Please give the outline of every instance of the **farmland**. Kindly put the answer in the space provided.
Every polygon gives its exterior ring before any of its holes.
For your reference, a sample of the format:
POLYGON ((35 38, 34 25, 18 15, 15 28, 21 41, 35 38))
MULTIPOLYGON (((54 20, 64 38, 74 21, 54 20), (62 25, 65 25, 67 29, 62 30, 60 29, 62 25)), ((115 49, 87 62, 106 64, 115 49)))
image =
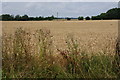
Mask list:
POLYGON ((115 50, 116 42, 118 34, 118 20, 91 20, 87 21, 4 21, 2 22, 3 48, 2 53, 3 51, 3 78, 7 77, 8 78, 61 78, 117 78, 119 74, 119 65, 116 65, 117 62, 119 62, 119 59, 115 57, 115 50))
MULTIPOLYGON (((64 48, 66 36, 71 35, 72 35, 78 39, 79 39, 79 41, 83 44, 87 44, 89 43, 87 42, 92 42, 88 44, 96 43, 98 45, 94 45, 97 47, 95 48, 101 48, 106 46, 107 42, 109 43, 107 39, 108 38, 115 38, 117 36, 118 28, 118 21, 116 20, 99 20, 97 21, 24 21, 26 22, 22 21, 3 21, 2 25, 3 27, 3 33, 6 32, 4 33, 9 33, 9 34, 14 32, 16 29, 17 28, 21 27, 25 29, 26 30, 30 31, 31 33, 38 29, 46 29, 50 30, 52 35, 53 35, 54 44, 57 48, 62 47, 64 48), (106 43, 105 45, 104 43, 105 43, 106 43)), ((97 49, 99 50, 101 49, 97 49)), ((96 52, 96 49, 95 50, 96 52)))

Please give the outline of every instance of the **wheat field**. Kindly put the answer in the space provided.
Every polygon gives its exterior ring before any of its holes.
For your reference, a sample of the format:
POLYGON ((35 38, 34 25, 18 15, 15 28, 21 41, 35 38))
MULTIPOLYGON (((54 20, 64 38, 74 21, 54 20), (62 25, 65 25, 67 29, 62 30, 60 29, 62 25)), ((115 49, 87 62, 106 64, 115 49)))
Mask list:
POLYGON ((2 56, 2 77, 5 78, 74 78, 119 78, 120 72, 120 65, 119 61, 120 61, 119 55, 117 51, 117 47, 118 25, 118 21, 116 20, 103 20, 93 21, 89 20, 91 21, 3 21, 2 24, 2 56))
POLYGON ((34 33, 35 30, 40 29, 47 29, 51 31, 51 33, 53 36, 54 45, 55 49, 58 48, 63 48, 63 49, 65 48, 64 44, 65 46, 66 36, 69 35, 73 35, 78 41, 79 39, 80 44, 84 46, 91 51, 100 51, 106 47, 108 47, 109 44, 111 40, 114 41, 117 36, 118 32, 118 20, 98 20, 94 21, 90 20, 91 21, 3 21, 2 24, 2 28, 3 34, 5 33, 12 34, 16 29, 17 28, 21 27, 28 31, 31 31, 29 32, 34 33))

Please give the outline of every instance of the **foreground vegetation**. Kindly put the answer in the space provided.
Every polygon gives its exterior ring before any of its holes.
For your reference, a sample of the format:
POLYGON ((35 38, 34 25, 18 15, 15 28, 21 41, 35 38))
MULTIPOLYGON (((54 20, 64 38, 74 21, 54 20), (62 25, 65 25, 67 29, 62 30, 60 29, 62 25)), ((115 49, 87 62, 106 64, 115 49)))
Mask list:
MULTIPOLYGON (((67 48, 63 50, 59 49, 57 49, 57 53, 54 53, 52 36, 49 30, 43 30, 41 29, 34 32, 36 33, 31 33, 26 31, 21 28, 18 28, 13 35, 3 34, 3 39, 2 46, 3 44, 2 51, 3 55, 2 70, 2 77, 5 78, 118 78, 120 74, 120 63, 119 52, 117 52, 116 47, 116 43, 113 44, 115 44, 114 48, 113 46, 114 52, 109 52, 112 54, 111 55, 104 51, 102 52, 104 53, 98 52, 100 53, 89 53, 85 50, 80 47, 82 47, 78 42, 73 36, 67 36, 66 43, 67 48)), ((104 49, 105 50, 108 48, 104 49)))

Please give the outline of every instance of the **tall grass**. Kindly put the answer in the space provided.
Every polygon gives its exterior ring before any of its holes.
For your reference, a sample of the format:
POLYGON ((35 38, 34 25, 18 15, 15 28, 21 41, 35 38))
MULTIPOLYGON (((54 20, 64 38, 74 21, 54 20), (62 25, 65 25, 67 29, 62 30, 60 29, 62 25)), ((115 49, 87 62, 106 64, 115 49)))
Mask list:
POLYGON ((57 53, 54 53, 52 36, 49 30, 42 30, 44 29, 37 30, 33 33, 31 33, 21 28, 18 28, 13 35, 3 34, 2 39, 2 58, 3 56, 2 65, 2 77, 5 78, 117 78, 119 75, 120 70, 119 67, 119 63, 118 65, 119 60, 118 59, 119 55, 109 55, 101 53, 94 53, 96 54, 89 53, 81 48, 82 47, 79 43, 79 41, 72 36, 68 36, 66 40, 66 44, 67 48, 63 50, 57 49, 59 54, 58 55, 54 55, 57 53), (117 65, 117 66, 114 64, 115 62, 117 65), (88 55, 91 54, 93 55, 88 55))

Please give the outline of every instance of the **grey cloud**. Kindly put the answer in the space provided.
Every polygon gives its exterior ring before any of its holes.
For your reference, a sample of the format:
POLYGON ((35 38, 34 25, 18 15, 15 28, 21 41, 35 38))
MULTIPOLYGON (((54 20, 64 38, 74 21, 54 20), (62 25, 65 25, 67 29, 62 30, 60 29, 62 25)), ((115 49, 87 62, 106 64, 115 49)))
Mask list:
POLYGON ((59 16, 62 17, 68 17, 66 16, 70 17, 69 16, 71 17, 86 16, 88 15, 89 16, 100 14, 100 13, 105 12, 110 9, 115 7, 119 7, 117 6, 117 2, 4 2, 2 5, 2 13, 7 13, 14 14, 14 15, 18 14, 22 15, 27 14, 31 16, 49 16, 53 15, 56 16, 56 13, 59 12, 59 16))

